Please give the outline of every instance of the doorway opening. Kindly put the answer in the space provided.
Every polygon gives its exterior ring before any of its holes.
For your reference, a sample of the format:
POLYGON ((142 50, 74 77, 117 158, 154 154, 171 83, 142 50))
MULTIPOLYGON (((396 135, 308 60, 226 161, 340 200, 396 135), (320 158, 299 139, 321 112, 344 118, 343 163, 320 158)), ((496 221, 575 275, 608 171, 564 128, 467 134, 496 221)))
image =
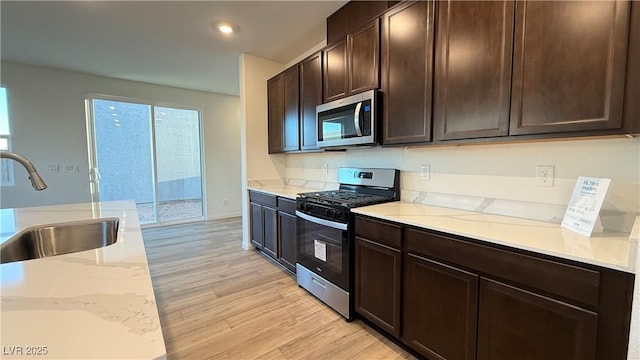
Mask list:
POLYGON ((86 104, 88 126, 91 196, 94 201, 134 200, 138 209, 139 220, 142 225, 150 225, 200 220, 204 218, 204 205, 201 122, 200 109, 163 106, 148 103, 102 97, 88 98, 86 104))

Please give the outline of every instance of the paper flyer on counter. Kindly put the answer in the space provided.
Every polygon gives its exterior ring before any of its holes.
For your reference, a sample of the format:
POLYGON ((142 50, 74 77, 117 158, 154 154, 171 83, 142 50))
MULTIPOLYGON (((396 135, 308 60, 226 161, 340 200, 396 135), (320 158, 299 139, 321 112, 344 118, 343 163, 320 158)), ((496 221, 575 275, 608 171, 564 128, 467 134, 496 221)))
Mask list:
POLYGON ((590 237, 596 224, 599 220, 599 213, 608 189, 611 179, 586 177, 578 177, 572 196, 570 200, 561 225, 562 227, 588 237, 590 237))

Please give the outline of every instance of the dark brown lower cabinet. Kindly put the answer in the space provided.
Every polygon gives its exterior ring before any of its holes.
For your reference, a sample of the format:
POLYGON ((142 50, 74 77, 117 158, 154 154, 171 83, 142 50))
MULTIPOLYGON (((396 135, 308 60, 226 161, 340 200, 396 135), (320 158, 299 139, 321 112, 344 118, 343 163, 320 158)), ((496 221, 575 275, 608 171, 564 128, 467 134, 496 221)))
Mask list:
POLYGON ((250 236, 251 242, 256 248, 262 249, 264 245, 264 231, 262 211, 262 205, 252 202, 250 204, 251 219, 250 224, 250 236))
POLYGON ((297 249, 296 242, 296 216, 282 211, 278 211, 279 233, 279 237, 280 245, 279 243, 280 254, 278 260, 284 267, 293 272, 295 272, 296 262, 297 257, 296 253, 297 249))
POLYGON ((266 206, 263 206, 264 235, 264 245, 262 250, 272 257, 277 259, 278 253, 278 243, 277 210, 266 206))
POLYGON ((356 312, 427 359, 530 360, 590 359, 623 360, 627 358, 634 276, 629 273, 512 248, 508 248, 475 240, 356 215, 355 224, 356 241, 355 246, 356 312))
POLYGON ((355 250, 356 284, 355 295, 356 293, 355 303, 356 311, 386 331, 398 337, 400 333, 400 299, 401 277, 401 251, 360 237, 356 237, 355 250))
POLYGON ((511 286, 487 279, 480 279, 480 288, 478 343, 478 360, 497 359, 544 360, 587 360, 595 358, 598 315, 593 312, 511 286))
POLYGON ((295 273, 295 269, 297 257, 296 235, 297 219, 295 215, 296 201, 291 199, 281 197, 271 194, 264 193, 259 191, 249 190, 250 206, 250 235, 251 243, 257 248, 281 264, 287 269, 295 273))
POLYGON ((277 204, 277 196, 255 191, 249 191, 250 207, 251 218, 250 221, 250 233, 251 243, 257 248, 263 251, 272 257, 277 258, 278 250, 278 233, 277 204))
POLYGON ((429 359, 453 359, 468 360, 476 358, 476 343, 478 291, 478 275, 409 253, 404 258, 405 267, 403 289, 403 336, 412 348, 429 359))

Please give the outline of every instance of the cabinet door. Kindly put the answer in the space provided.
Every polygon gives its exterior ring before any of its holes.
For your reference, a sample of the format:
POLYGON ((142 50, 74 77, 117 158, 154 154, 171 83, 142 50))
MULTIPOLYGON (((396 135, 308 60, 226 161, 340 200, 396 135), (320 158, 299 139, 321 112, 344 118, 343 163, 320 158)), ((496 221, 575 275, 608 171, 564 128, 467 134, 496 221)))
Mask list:
POLYGON ((324 69, 323 73, 324 95, 324 103, 329 102, 346 96, 348 92, 347 66, 346 51, 346 38, 329 46, 324 51, 324 69))
POLYGON ((528 1, 517 3, 514 51, 513 88, 510 124, 510 134, 536 134, 620 128, 624 83, 627 39, 629 28, 629 3, 622 1, 528 1))
MULTIPOLYGON (((405 267, 403 290, 403 338, 408 344, 425 357, 436 359, 475 359, 476 351, 478 279, 477 275, 424 258, 409 253, 404 259, 405 267)), ((508 359, 509 357, 497 357, 493 359, 508 359)))
POLYGON ((280 74, 268 80, 267 84, 268 96, 268 149, 269 153, 278 153, 284 151, 284 133, 283 129, 284 123, 284 82, 281 74, 280 74))
POLYGON ((277 210, 269 207, 263 206, 264 236, 264 246, 263 250, 274 259, 278 259, 278 227, 277 210))
POLYGON ((543 359, 547 360, 562 359, 586 360, 595 358, 597 323, 597 315, 589 311, 517 288, 486 279, 480 279, 480 295, 478 335, 478 359, 507 359, 534 360, 543 359))
POLYGON ((437 140, 444 140, 502 136, 508 135, 509 121, 514 7, 514 1, 449 1, 439 2, 436 54, 434 121, 437 140))
POLYGON ((256 248, 262 249, 264 245, 264 232, 263 219, 262 206, 258 204, 251 202, 250 205, 250 212, 251 216, 250 221, 250 234, 251 242, 256 248))
POLYGON ((355 306, 358 313, 396 337, 400 337, 400 303, 401 269, 401 252, 390 247, 358 237, 356 237, 355 250, 355 306))
POLYGON ((299 77, 298 66, 294 65, 283 72, 284 100, 284 122, 283 126, 284 136, 284 151, 295 151, 299 150, 299 77))
POLYGON ((296 269, 296 260, 297 258, 296 253, 297 249, 296 244, 297 241, 296 236, 296 217, 280 211, 278 212, 279 230, 279 247, 280 253, 279 262, 289 270, 295 273, 296 269))
POLYGON ((417 2, 408 2, 384 14, 382 28, 382 79, 383 105, 383 144, 404 144, 428 142, 432 140, 432 98, 434 1, 421 1, 417 2))
POLYGON ((349 87, 348 93, 353 94, 372 89, 377 89, 379 86, 379 49, 380 45, 379 24, 378 18, 347 36, 348 82, 349 87))
POLYGON ((316 107, 322 103, 322 51, 317 53, 300 62, 300 121, 301 131, 300 138, 302 150, 308 150, 317 149, 316 111, 316 107))

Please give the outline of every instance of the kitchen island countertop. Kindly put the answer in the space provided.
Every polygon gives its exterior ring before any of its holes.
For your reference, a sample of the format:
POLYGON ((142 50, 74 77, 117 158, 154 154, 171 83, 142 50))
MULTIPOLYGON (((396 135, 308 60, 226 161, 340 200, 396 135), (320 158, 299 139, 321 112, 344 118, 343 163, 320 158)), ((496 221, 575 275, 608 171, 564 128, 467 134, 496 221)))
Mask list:
POLYGON ((129 201, 86 203, 0 210, 2 217, 1 242, 25 228, 37 225, 109 217, 120 218, 117 243, 109 246, 92 250, 0 265, 1 275, 1 325, 2 359, 166 359, 166 352, 142 236, 134 203, 129 201))

